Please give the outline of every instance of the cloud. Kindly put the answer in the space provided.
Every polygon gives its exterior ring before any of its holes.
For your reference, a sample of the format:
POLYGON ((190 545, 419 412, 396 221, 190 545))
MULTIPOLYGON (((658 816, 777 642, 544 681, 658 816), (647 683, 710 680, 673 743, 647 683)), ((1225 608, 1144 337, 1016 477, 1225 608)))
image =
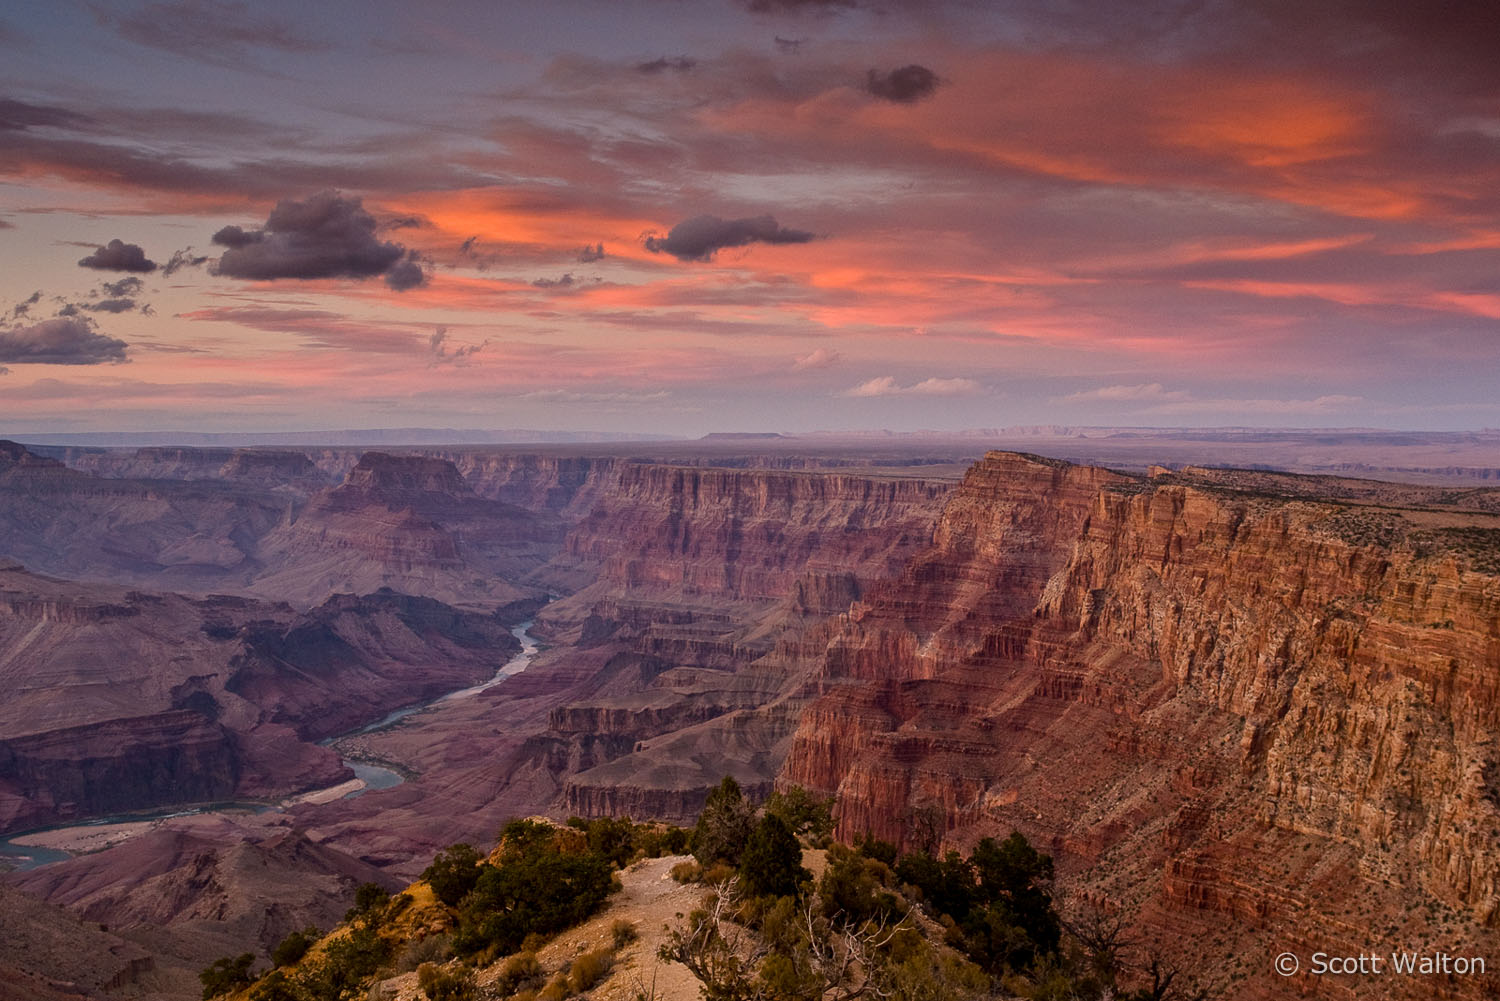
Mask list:
POLYGON ((686 56, 678 56, 673 58, 661 57, 652 61, 639 63, 635 67, 636 71, 648 75, 658 75, 666 71, 671 71, 680 73, 689 71, 697 65, 697 60, 686 56))
MULTIPOLYGON (((59 317, 79 317, 84 312, 89 312, 118 314, 138 309, 145 315, 153 315, 152 306, 138 302, 138 297, 145 289, 145 282, 138 277, 130 276, 111 282, 104 282, 89 293, 89 301, 72 302, 56 297, 62 304, 58 312, 59 317)), ((39 291, 30 302, 41 296, 39 291)))
POLYGON ((774 43, 779 51, 791 54, 795 54, 799 51, 805 40, 801 39, 786 38, 779 36, 773 36, 774 43))
POLYGON ((779 226, 770 214, 764 216, 727 220, 711 215, 699 215, 678 223, 663 237, 648 233, 644 241, 646 249, 653 253, 668 253, 682 261, 710 262, 719 250, 758 242, 772 244, 793 244, 809 242, 815 238, 813 233, 779 226))
POLYGON ((18 131, 36 127, 63 127, 89 121, 85 116, 57 107, 38 105, 7 99, 0 99, 0 131, 18 131))
POLYGON ((669 390, 639 391, 607 391, 593 392, 559 389, 533 390, 522 395, 520 399, 544 401, 558 403, 645 403, 661 401, 670 398, 671 394, 669 390))
POLYGON ((126 342, 99 333, 92 320, 84 317, 60 316, 27 326, 5 329, 0 327, 0 362, 36 364, 86 365, 126 361, 126 342))
POLYGON ((741 0, 742 4, 753 13, 792 13, 805 11, 822 12, 830 12, 860 7, 860 0, 741 0))
POLYGON ((1073 393, 1061 398, 1058 402, 1165 402, 1184 401, 1191 398, 1189 393, 1179 390, 1167 390, 1159 383, 1130 385, 1112 385, 1073 393))
POLYGON ((901 386, 892 375, 869 380, 844 392, 843 396, 860 398, 894 396, 954 396, 975 394, 981 390, 981 386, 973 380, 965 378, 930 378, 908 386, 901 386))
POLYGON ((562 288, 574 286, 576 280, 571 273, 567 273, 556 279, 540 278, 535 280, 531 283, 534 287, 543 288, 562 288))
POLYGON ((137 307, 136 300, 129 298, 108 298, 84 305, 84 309, 95 312, 106 312, 116 314, 133 310, 137 307))
POLYGON ((211 269, 214 274, 252 280, 386 277, 387 285, 399 291, 423 284, 426 279, 417 255, 400 244, 378 240, 376 220, 363 209, 361 199, 325 190, 303 201, 284 199, 274 207, 263 229, 247 229, 232 225, 223 227, 212 236, 213 243, 228 248, 211 269))
POLYGON ((577 255, 577 259, 582 263, 592 263, 603 259, 606 255, 604 244, 600 242, 595 245, 586 245, 579 249, 577 255))
POLYGON ((866 90, 874 96, 897 103, 913 103, 934 93, 940 82, 936 73, 921 65, 911 64, 888 72, 871 69, 867 74, 866 90))
POLYGON ((486 340, 478 344, 464 345, 450 348, 447 344, 447 329, 439 326, 429 340, 429 344, 434 364, 462 364, 469 358, 483 350, 490 342, 486 340))
POLYGON ((144 290, 144 281, 138 277, 130 276, 111 282, 105 282, 99 287, 105 295, 116 297, 126 297, 133 296, 144 290))
POLYGON ((298 336, 310 347, 384 354, 419 354, 428 338, 418 333, 416 325, 365 322, 331 311, 311 309, 288 309, 259 306, 207 307, 179 314, 178 319, 233 323, 255 329, 298 336))
POLYGON ((387 271, 385 275, 386 284, 395 291, 403 291, 424 285, 427 280, 427 275, 422 266, 422 259, 415 250, 408 250, 402 260, 387 271))
POLYGON ((142 248, 138 245, 125 243, 118 239, 111 239, 107 245, 99 247, 94 253, 78 261, 79 266, 94 269, 146 273, 156 270, 157 266, 155 262, 147 259, 142 248))
POLYGON ((17 303, 12 310, 10 315, 12 319, 18 319, 28 315, 31 307, 39 303, 42 297, 42 290, 36 290, 33 294, 26 299, 17 303))
POLYGON ((0 230, 9 229, 15 228, 13 224, 3 219, 0 219, 0 230))
POLYGON ((327 50, 327 44, 301 35, 288 23, 253 12, 248 4, 226 0, 176 0, 172 2, 151 3, 127 14, 117 14, 95 7, 95 14, 100 22, 113 28, 123 37, 135 43, 216 64, 240 67, 248 62, 251 49, 271 49, 291 53, 309 53, 327 50))
POLYGON ((840 362, 843 356, 838 352, 821 347, 814 350, 807 355, 797 358, 792 366, 792 371, 802 371, 823 369, 831 367, 840 362))
POLYGON ((207 263, 209 259, 206 255, 202 256, 192 254, 192 246, 174 251, 168 262, 162 266, 162 276, 170 276, 177 272, 186 268, 199 267, 207 263))

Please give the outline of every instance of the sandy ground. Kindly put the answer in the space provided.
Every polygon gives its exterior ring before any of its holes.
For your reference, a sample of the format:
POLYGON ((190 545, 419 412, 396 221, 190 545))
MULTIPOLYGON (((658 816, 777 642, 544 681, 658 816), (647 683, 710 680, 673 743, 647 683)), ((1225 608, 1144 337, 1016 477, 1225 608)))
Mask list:
MULTIPOLYGON (((153 829, 163 823, 165 819, 154 819, 106 824, 81 825, 38 832, 10 839, 12 844, 27 847, 39 847, 79 854, 94 852, 116 845, 153 829)), ((316 790, 283 800, 277 807, 281 809, 300 804, 321 804, 334 801, 364 789, 366 785, 363 779, 355 778, 334 786, 316 790)), ((202 816, 216 815, 220 811, 210 811, 202 816)))
POLYGON ((85 853, 101 850, 139 835, 155 827, 161 821, 133 821, 111 824, 85 825, 40 832, 11 839, 13 844, 31 847, 40 847, 76 853, 85 853))
POLYGON ((277 807, 281 809, 300 804, 323 804, 335 801, 365 789, 367 785, 363 779, 355 778, 334 786, 316 790, 283 800, 277 807))
POLYGON ((624 890, 613 896, 599 916, 557 938, 539 953, 539 959, 549 971, 564 964, 578 953, 612 945, 611 926, 620 918, 635 923, 639 937, 617 953, 614 969, 606 980, 589 994, 600 1001, 629 1001, 639 994, 662 1001, 701 1001, 700 983, 681 965, 664 963, 657 958, 658 948, 665 942, 670 928, 679 926, 687 913, 700 905, 707 892, 703 886, 679 884, 669 876, 673 865, 692 860, 689 855, 645 860, 620 873, 624 890))

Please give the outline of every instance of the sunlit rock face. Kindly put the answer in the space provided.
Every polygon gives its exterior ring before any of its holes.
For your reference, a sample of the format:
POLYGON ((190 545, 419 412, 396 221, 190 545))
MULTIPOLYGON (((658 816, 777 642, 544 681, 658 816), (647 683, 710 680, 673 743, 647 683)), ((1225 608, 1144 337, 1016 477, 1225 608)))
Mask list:
MULTIPOLYGON (((975 467, 947 505, 930 549, 840 617, 812 686, 821 694, 802 715, 781 779, 837 796, 840 831, 918 842, 935 833, 956 844, 1017 828, 1057 853, 1069 896, 1132 912, 1208 970, 1207 931, 1252 951, 1271 944, 1362 948, 1374 921, 1393 938, 1441 947, 1493 942, 1500 920, 1500 584, 1479 536, 1456 536, 1434 515, 1297 499, 1182 475, 1140 481, 1098 470, 996 452, 975 467)), ((1489 984, 1473 980, 1411 986, 1447 997, 1482 998, 1489 984)), ((1275 998, 1281 986, 1257 969, 1234 996, 1275 998)))

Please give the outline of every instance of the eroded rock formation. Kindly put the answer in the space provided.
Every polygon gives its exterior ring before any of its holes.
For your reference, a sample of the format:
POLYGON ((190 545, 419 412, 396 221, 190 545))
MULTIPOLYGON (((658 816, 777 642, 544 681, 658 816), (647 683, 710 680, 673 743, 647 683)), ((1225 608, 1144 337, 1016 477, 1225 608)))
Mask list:
MULTIPOLYGON (((1500 748, 1500 583, 1483 545, 1500 537, 1492 515, 1454 515, 1272 495, 1190 473, 1141 481, 1094 469, 998 452, 975 467, 947 506, 930 549, 843 616, 826 650, 782 778, 837 796, 840 830, 919 842, 935 834, 957 843, 1017 828, 1058 854, 1067 887, 1077 900, 1136 913, 1211 971, 1214 959, 1195 937, 1234 916, 1245 954, 1255 956, 1235 997, 1276 997, 1280 987, 1259 954, 1271 945, 1364 948, 1373 921, 1393 940, 1438 948, 1493 943, 1500 920, 1500 748), (1441 931, 1431 914, 1452 916, 1441 931)), ((1425 995, 1481 998, 1488 987, 1470 979, 1425 995)), ((1341 996, 1327 978, 1306 984, 1318 996, 1341 996)))

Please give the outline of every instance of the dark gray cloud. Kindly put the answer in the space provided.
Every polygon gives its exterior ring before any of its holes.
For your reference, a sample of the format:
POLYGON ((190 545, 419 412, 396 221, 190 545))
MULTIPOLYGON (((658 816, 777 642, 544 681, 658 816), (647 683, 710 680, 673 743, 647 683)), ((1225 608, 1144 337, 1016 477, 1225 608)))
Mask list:
POLYGON ((211 237, 213 243, 228 248, 211 269, 216 274, 252 280, 385 277, 389 286, 400 291, 422 284, 426 278, 417 255, 399 243, 378 240, 376 220, 363 209, 361 199, 325 190, 303 201, 284 199, 275 206, 262 229, 247 229, 233 225, 223 227, 211 237))
POLYGON ((174 251, 168 262, 162 266, 162 275, 166 277, 186 268, 199 267, 207 263, 209 259, 207 255, 194 255, 192 246, 174 251))
POLYGON ((652 253, 667 253, 683 261, 710 261, 720 249, 746 246, 752 243, 783 244, 807 243, 814 239, 814 233, 779 226, 774 218, 769 215, 729 220, 710 215, 696 216, 674 225, 665 237, 649 233, 644 240, 645 248, 652 253))
POLYGON ((488 339, 480 343, 450 347, 447 342, 447 329, 439 326, 429 340, 429 346, 434 364, 462 364, 469 358, 483 350, 489 344, 488 339))
POLYGON ((15 364, 87 365, 126 361, 126 342, 99 333, 92 320, 78 316, 59 316, 26 326, 0 329, 0 362, 15 364))
POLYGON ((936 73, 921 65, 911 64, 888 72, 872 69, 868 72, 866 90, 874 96, 897 103, 911 103, 933 94, 940 82, 936 73))
POLYGON ((675 57, 661 57, 652 61, 639 63, 635 67, 636 71, 648 75, 656 75, 667 71, 684 72, 691 70, 697 65, 697 60, 686 56, 679 56, 675 57))
POLYGON ((123 242, 118 239, 111 239, 107 245, 99 247, 94 253, 78 261, 79 266, 93 269, 145 273, 153 272, 157 266, 155 262, 148 259, 140 246, 123 242))
POLYGON ((112 282, 104 282, 96 289, 90 292, 88 300, 75 302, 56 297, 62 305, 57 314, 62 317, 76 317, 88 312, 119 314, 139 309, 144 315, 152 315, 153 311, 149 304, 140 303, 138 297, 145 289, 144 280, 131 276, 112 282))
POLYGON ((582 263, 592 263, 603 259, 606 255, 604 244, 600 242, 595 245, 585 245, 577 252, 577 259, 582 263))
POLYGON ((135 43, 216 64, 243 67, 255 50, 266 49, 292 53, 310 53, 328 50, 328 43, 302 35, 289 23, 252 10, 248 4, 231 0, 172 0, 168 2, 149 3, 129 13, 115 13, 96 6, 94 12, 99 21, 135 43))
POLYGON ((89 121, 86 117, 68 110, 51 106, 37 105, 6 99, 0 99, 0 130, 15 131, 44 126, 65 127, 89 121))
POLYGON ((10 315, 11 319, 19 319, 28 315, 30 311, 31 307, 39 303, 43 294, 40 290, 36 290, 30 297, 17 303, 11 311, 10 315))
POLYGON ((403 291, 423 285, 427 279, 427 275, 422 266, 422 260, 416 251, 408 250, 402 260, 389 269, 385 274, 386 284, 395 291, 403 291))
POLYGON ((95 312, 105 312, 115 314, 134 310, 137 306, 137 302, 130 298, 107 298, 84 305, 84 309, 95 312))
POLYGON ((572 273, 566 273, 560 277, 555 279, 543 278, 536 279, 531 283, 534 287, 543 288, 564 288, 573 286, 576 281, 572 273))
POLYGON ((775 44, 779 51, 794 54, 799 52, 801 47, 804 43, 805 39, 799 39, 785 38, 778 35, 773 38, 775 44))
POLYGON ((101 290, 105 295, 115 297, 132 297, 144 290, 144 281, 138 277, 130 276, 111 282, 106 282, 101 285, 101 290))

